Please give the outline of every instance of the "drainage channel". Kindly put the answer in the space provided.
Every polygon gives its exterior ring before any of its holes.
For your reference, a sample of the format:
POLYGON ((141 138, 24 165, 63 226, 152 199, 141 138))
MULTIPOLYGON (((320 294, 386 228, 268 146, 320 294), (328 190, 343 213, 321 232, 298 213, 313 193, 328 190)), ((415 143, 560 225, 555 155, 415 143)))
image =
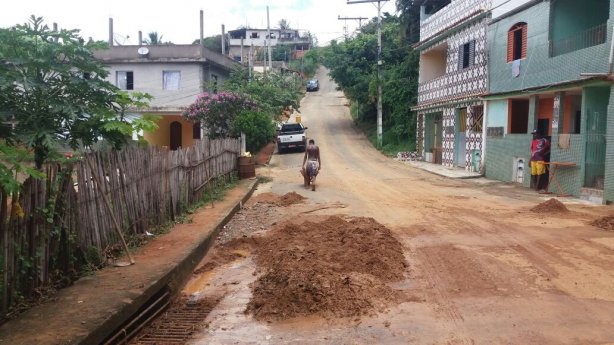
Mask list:
POLYGON ((205 320, 207 316, 219 301, 219 299, 213 299, 189 300, 184 298, 171 302, 171 296, 168 288, 164 288, 150 299, 147 303, 136 312, 134 316, 123 325, 104 341, 103 345, 121 345, 126 344, 139 345, 184 344, 195 333, 205 326, 205 320))

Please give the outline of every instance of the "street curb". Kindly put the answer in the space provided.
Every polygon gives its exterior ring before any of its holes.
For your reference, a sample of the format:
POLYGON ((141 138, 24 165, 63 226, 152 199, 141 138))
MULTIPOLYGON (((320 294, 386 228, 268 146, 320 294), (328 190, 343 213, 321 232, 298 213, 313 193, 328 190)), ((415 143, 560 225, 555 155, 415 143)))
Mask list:
POLYGON ((100 344, 115 331, 117 330, 125 323, 146 303, 164 287, 168 286, 172 296, 179 292, 181 288, 187 281, 198 264, 207 253, 212 246, 218 234, 223 228, 242 207, 245 202, 252 196, 258 185, 258 179, 254 179, 248 188, 247 192, 235 206, 231 208, 217 225, 213 229, 208 236, 181 261, 177 265, 158 280, 152 284, 140 295, 134 298, 131 303, 125 305, 123 308, 107 318, 107 320, 77 343, 83 345, 100 344))

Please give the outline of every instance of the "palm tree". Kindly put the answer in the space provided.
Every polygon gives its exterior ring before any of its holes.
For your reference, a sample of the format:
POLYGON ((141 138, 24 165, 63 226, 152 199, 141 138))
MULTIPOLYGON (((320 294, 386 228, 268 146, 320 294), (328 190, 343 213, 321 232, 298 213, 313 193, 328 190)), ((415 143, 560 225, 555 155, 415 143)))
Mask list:
POLYGON ((152 32, 148 33, 148 38, 144 39, 144 43, 148 45, 158 45, 163 44, 162 39, 163 35, 157 33, 159 32, 152 32))

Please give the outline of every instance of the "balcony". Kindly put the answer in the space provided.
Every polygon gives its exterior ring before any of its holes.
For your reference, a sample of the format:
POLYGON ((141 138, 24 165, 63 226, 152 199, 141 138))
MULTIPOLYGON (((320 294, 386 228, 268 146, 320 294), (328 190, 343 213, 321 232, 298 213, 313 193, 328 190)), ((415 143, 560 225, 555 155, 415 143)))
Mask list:
POLYGON ((480 65, 475 65, 469 68, 463 69, 448 73, 440 77, 420 83, 418 87, 418 107, 439 102, 443 102, 484 93, 487 89, 487 68, 485 64, 480 65))
POLYGON ((420 23, 420 41, 425 41, 441 32, 458 24, 481 11, 489 9, 491 2, 490 0, 453 0, 452 2, 425 20, 420 23))
POLYGON ((607 39, 607 23, 603 23, 584 31, 579 32, 569 37, 549 42, 549 48, 550 56, 553 57, 590 47, 605 43, 607 39))

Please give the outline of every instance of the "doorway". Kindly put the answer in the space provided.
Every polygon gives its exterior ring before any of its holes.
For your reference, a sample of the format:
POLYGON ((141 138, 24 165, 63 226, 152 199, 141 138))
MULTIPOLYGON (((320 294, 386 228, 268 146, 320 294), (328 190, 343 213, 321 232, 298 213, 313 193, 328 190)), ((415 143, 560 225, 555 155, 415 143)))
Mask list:
POLYGON ((454 147, 455 162, 456 166, 460 167, 465 168, 467 159, 466 154, 466 142, 467 120, 467 108, 460 108, 456 110, 455 132, 454 147))
POLYGON ((443 113, 441 112, 426 114, 425 142, 425 152, 431 154, 430 162, 438 164, 442 164, 442 160, 443 124, 443 113))
POLYGON ((182 146, 182 127, 181 123, 177 121, 173 121, 170 125, 170 149, 172 150, 176 150, 182 146))
POLYGON ((585 89, 586 129, 586 147, 585 168, 584 187, 599 189, 603 190, 604 177, 605 173, 606 141, 607 111, 609 101, 610 87, 592 87, 585 89))

